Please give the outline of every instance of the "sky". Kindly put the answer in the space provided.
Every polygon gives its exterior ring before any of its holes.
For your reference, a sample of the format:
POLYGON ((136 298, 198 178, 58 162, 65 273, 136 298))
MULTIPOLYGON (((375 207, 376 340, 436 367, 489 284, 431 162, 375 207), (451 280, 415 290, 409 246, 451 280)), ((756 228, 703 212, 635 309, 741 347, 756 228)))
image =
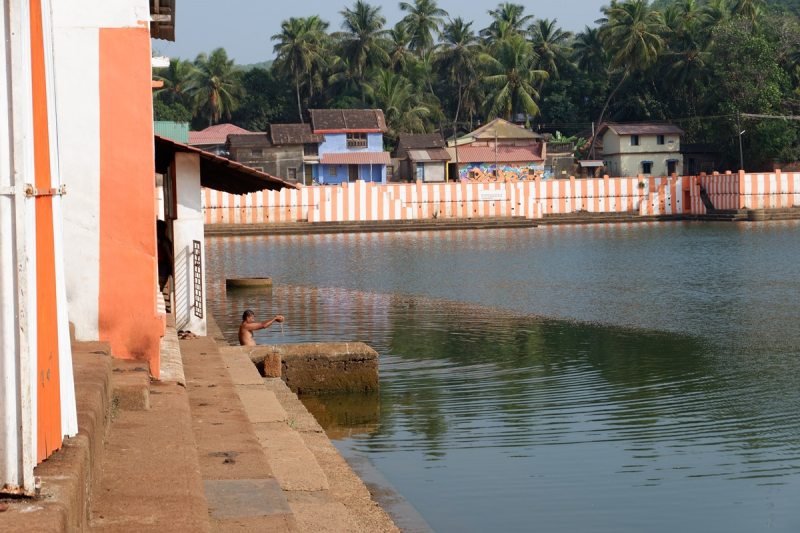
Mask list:
MULTIPOLYGON (((273 42, 270 37, 279 32, 281 22, 291 17, 305 17, 311 15, 319 15, 331 24, 329 31, 338 31, 342 19, 338 12, 354 4, 356 0, 303 0, 299 1, 273 0, 189 0, 176 3, 176 42, 152 40, 154 54, 193 60, 201 52, 208 53, 221 46, 237 64, 248 64, 274 59, 273 42)), ((538 19, 557 19, 560 28, 577 33, 587 26, 595 26, 594 21, 601 17, 600 9, 609 0, 511 0, 525 6, 525 14, 533 14, 538 19)), ((498 0, 479 1, 475 0, 439 0, 437 4, 454 18, 460 16, 467 21, 474 21, 473 28, 479 30, 489 25, 490 19, 487 10, 496 8, 498 0)), ((403 17, 398 1, 380 2, 372 0, 373 5, 380 4, 389 28, 403 17)))

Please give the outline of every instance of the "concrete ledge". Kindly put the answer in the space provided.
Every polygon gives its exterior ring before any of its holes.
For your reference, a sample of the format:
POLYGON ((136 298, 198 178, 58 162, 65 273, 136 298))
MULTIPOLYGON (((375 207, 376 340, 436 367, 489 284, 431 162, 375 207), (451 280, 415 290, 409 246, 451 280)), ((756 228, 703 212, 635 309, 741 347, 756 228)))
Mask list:
POLYGON ((316 491, 327 490, 329 486, 327 478, 318 464, 313 454, 309 451, 300 435, 285 422, 274 422, 270 423, 254 423, 253 426, 259 441, 267 456, 273 473, 285 491, 316 491))
POLYGON ((273 347, 257 346, 220 346, 219 349, 234 383, 238 385, 260 385, 262 381, 262 374, 269 374, 269 377, 280 377, 280 355, 274 352, 273 347))
POLYGON ((371 391, 379 389, 379 373, 377 352, 364 343, 317 343, 278 345, 274 347, 281 355, 281 378, 293 392, 303 394, 315 394, 339 392, 371 391))
POLYGON ((149 363, 145 361, 114 359, 112 372, 113 394, 114 407, 126 411, 135 411, 148 410, 150 406, 150 376, 149 363))
POLYGON ((99 477, 100 463, 103 453, 103 441, 111 403, 110 386, 111 362, 110 347, 107 343, 95 342, 74 342, 72 346, 78 422, 78 433, 74 438, 65 439, 62 448, 35 468, 34 475, 41 480, 41 488, 36 498, 8 500, 9 509, 0 515, 0 531, 7 533, 52 532, 65 533, 88 531, 88 498, 95 480, 99 477))

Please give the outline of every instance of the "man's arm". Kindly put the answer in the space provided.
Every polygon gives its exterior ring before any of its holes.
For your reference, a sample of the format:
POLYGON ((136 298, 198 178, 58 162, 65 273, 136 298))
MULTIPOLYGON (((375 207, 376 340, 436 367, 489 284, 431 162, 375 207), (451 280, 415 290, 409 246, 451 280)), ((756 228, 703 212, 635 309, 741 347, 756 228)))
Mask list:
POLYGON ((256 322, 250 323, 246 323, 242 324, 243 328, 249 331, 264 329, 271 325, 275 322, 284 322, 284 317, 279 315, 271 319, 266 320, 260 323, 256 322))

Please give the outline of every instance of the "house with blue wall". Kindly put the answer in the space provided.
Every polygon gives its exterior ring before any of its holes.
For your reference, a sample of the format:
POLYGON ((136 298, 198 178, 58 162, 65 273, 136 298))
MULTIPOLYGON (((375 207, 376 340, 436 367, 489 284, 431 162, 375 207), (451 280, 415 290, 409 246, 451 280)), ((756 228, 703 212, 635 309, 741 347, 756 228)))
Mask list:
POLYGON ((314 134, 323 135, 325 140, 319 144, 319 168, 317 180, 319 184, 337 184, 359 180, 381 183, 386 183, 386 167, 391 161, 389 152, 383 150, 383 135, 386 131, 386 124, 382 110, 362 109, 328 110, 310 109, 311 125, 314 134))

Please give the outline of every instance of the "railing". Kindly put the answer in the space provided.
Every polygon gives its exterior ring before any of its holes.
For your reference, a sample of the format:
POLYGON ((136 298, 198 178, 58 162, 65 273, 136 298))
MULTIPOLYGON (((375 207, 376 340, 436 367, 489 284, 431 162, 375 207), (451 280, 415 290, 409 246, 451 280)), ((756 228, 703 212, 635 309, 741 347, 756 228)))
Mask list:
POLYGON ((547 153, 574 152, 574 142, 548 142, 546 146, 547 146, 547 153))

